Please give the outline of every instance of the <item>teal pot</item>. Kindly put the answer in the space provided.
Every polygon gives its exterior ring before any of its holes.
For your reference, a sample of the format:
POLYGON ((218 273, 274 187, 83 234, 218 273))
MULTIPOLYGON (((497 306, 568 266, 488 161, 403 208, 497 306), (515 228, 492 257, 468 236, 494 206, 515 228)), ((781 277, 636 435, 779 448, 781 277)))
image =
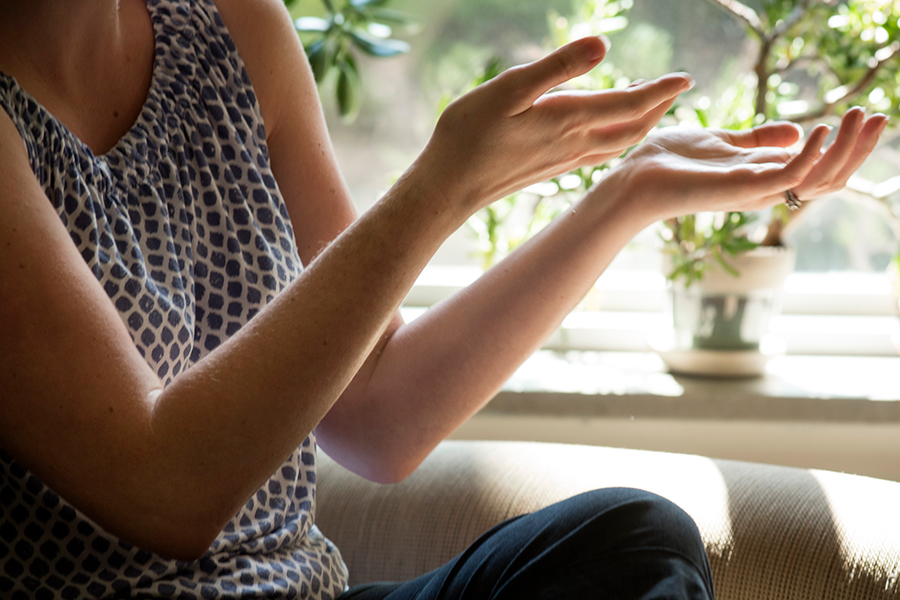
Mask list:
POLYGON ((770 320, 780 312, 785 279, 794 269, 795 255, 793 250, 780 247, 761 247, 727 260, 740 274, 735 276, 716 265, 710 267, 701 281, 687 288, 683 284, 668 282, 667 314, 671 327, 663 342, 654 344, 671 370, 709 375, 761 375, 768 357, 784 348, 769 335, 770 320))

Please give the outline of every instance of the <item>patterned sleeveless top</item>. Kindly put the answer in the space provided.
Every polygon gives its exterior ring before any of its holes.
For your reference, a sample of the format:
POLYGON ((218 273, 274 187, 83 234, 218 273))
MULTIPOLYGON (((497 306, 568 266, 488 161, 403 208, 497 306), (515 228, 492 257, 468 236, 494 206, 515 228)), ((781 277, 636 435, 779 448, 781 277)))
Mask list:
MULTIPOLYGON (((157 43, 152 85, 140 116, 129 132, 106 154, 98 157, 9 77, 0 73, 0 105, 11 117, 25 143, 33 171, 83 257, 115 305, 144 358, 167 384, 236 332, 302 271, 288 215, 270 169, 262 119, 246 70, 212 0, 147 0, 157 43)), ((348 574, 339 552, 313 525, 316 475, 316 442, 311 435, 227 524, 201 560, 190 562, 169 560, 126 543, 100 528, 0 448, 0 597, 12 600, 124 598, 298 598, 333 599, 344 590, 348 574)))

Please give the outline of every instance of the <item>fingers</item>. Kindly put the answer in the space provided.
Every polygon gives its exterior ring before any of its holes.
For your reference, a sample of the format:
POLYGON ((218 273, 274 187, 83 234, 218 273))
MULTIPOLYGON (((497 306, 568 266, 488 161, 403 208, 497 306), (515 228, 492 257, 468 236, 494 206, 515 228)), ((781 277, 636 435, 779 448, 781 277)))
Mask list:
POLYGON ((874 148, 888 121, 885 115, 877 114, 865 120, 864 110, 860 108, 853 108, 845 114, 836 138, 807 177, 795 187, 795 192, 801 199, 808 200, 820 195, 836 191, 844 187, 850 177, 862 164, 874 148))
POLYGON ((781 195, 786 189, 793 189, 805 179, 821 157, 821 149, 830 129, 824 125, 819 125, 812 130, 802 150, 784 164, 753 165, 752 168, 742 168, 731 171, 731 176, 736 178, 732 183, 743 189, 745 194, 753 198, 767 199, 781 195))
POLYGON ((843 118, 835 140, 823 155, 805 181, 797 186, 796 193, 806 199, 816 195, 829 186, 832 180, 843 168, 855 147, 860 134, 865 115, 863 109, 855 108, 848 111, 843 118))
POLYGON ((795 187, 805 179, 815 166, 822 155, 821 149, 831 129, 825 125, 818 125, 811 132, 802 150, 785 164, 772 180, 771 185, 774 191, 782 191, 795 187))
POLYGON ((889 121, 888 116, 877 114, 871 117, 863 124, 856 139, 856 143, 845 163, 834 178, 829 191, 835 191, 843 187, 851 176, 863 163, 875 147, 880 136, 889 121))
POLYGON ((693 81, 686 73, 667 74, 655 80, 623 88, 571 94, 550 94, 541 105, 553 110, 558 110, 560 115, 572 124, 595 128, 640 119, 663 104, 670 103, 680 94, 691 88, 693 81))
POLYGON ((598 37, 588 37, 563 46, 545 57, 534 62, 509 69, 496 78, 493 86, 503 99, 510 102, 509 115, 518 114, 530 108, 538 98, 553 88, 589 71, 601 61, 606 53, 608 43, 598 37))
POLYGON ((588 130, 588 136, 587 140, 590 148, 595 151, 606 151, 616 157, 626 149, 637 144, 643 140, 651 129, 657 124, 673 105, 676 99, 672 98, 655 107, 636 119, 603 127, 588 130))
POLYGON ((760 125, 750 129, 741 131, 721 130, 717 133, 723 140, 735 146, 743 148, 753 148, 767 146, 787 147, 795 143, 799 140, 802 133, 798 126, 791 123, 781 122, 773 122, 760 125))

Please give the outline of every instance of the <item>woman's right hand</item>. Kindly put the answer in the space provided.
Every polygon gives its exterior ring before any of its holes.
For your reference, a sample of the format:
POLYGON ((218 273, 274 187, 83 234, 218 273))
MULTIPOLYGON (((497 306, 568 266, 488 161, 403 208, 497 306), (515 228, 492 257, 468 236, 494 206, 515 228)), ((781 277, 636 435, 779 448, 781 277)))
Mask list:
POLYGON ((421 168, 428 180, 441 182, 447 198, 462 198, 468 210, 473 211, 503 196, 577 167, 603 163, 641 141, 669 109, 677 96, 691 87, 693 81, 685 74, 673 74, 625 88, 590 92, 563 91, 547 94, 550 90, 590 70, 600 62, 606 53, 606 46, 599 38, 591 37, 573 42, 532 63, 512 68, 453 102, 443 114, 431 140, 413 169, 421 168))

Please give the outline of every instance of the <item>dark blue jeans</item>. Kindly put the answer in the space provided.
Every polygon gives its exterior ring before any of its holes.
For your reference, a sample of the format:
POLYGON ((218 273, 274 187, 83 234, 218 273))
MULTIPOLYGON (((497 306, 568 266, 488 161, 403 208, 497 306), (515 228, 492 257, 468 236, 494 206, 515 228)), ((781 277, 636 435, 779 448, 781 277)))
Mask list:
POLYGON ((511 519, 492 528, 462 553, 443 566, 408 582, 375 583, 356 586, 340 596, 339 600, 452 600, 606 599, 615 600, 712 599, 714 595, 708 559, 695 523, 685 512, 671 502, 648 492, 623 488, 612 488, 588 492, 530 514, 511 519))

